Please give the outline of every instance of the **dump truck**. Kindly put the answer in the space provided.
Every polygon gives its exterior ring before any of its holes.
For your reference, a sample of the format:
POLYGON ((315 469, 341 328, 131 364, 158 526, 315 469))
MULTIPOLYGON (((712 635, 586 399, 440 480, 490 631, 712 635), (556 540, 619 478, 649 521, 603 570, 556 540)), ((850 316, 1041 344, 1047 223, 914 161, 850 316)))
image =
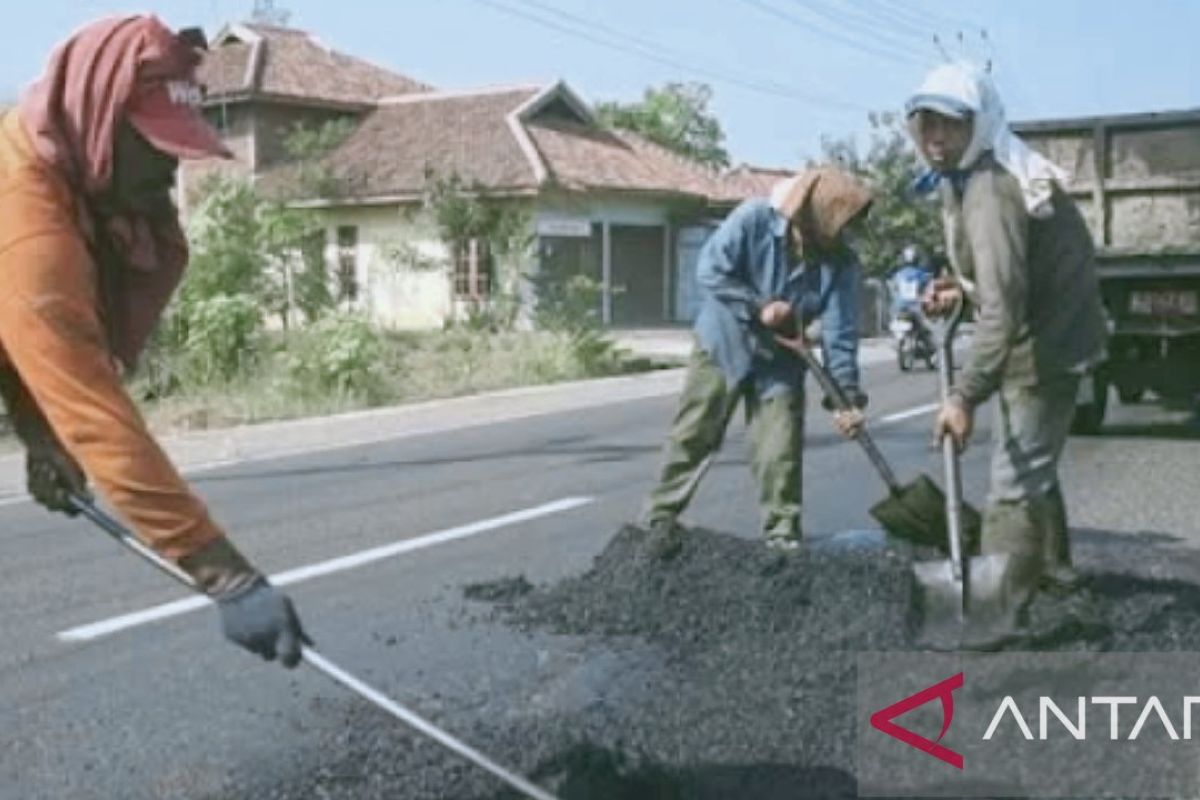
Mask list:
POLYGON ((1100 287, 1111 333, 1105 361, 1082 381, 1075 425, 1077 433, 1097 433, 1103 424, 1112 388, 1122 403, 1140 402, 1151 392, 1158 401, 1171 406, 1195 408, 1200 399, 1200 109, 1021 122, 1012 126, 1024 141, 1072 174, 1065 189, 1077 200, 1096 242, 1100 287))

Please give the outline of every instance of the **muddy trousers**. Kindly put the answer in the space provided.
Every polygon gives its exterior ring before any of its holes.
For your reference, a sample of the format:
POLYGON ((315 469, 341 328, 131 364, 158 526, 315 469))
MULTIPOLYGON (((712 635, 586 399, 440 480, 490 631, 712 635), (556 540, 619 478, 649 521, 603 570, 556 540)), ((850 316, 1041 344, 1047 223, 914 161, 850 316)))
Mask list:
POLYGON ((720 447, 726 430, 740 400, 744 405, 749 431, 751 467, 759 488, 759 501, 762 513, 761 530, 769 538, 801 538, 801 471, 804 400, 802 389, 761 400, 747 384, 730 389, 719 366, 702 350, 695 347, 690 359, 677 411, 664 451, 662 466, 657 484, 646 500, 640 521, 647 525, 673 520, 685 509, 720 447))
POLYGON ((1030 387, 1000 387, 995 425, 989 498, 983 521, 982 549, 985 554, 1008 553, 1007 589, 1014 609, 1021 610, 1044 583, 1070 583, 1074 577, 1071 562, 1067 517, 1058 477, 1058 462, 1070 432, 1079 378, 1070 374, 1030 387))

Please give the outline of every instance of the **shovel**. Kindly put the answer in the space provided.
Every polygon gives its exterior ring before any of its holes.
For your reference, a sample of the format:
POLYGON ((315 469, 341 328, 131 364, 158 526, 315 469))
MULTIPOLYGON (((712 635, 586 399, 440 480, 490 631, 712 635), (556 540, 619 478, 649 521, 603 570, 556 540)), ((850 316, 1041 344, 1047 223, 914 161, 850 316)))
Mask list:
MULTIPOLYGON (((870 513, 890 535, 917 545, 936 548, 944 552, 949 536, 945 512, 946 498, 940 488, 926 475, 922 474, 906 485, 902 485, 864 426, 855 438, 888 488, 889 495, 870 508, 870 513)), ((842 389, 799 337, 792 338, 776 335, 776 342, 802 358, 835 408, 840 411, 850 411, 854 408, 842 389)), ((964 537, 969 550, 978 546, 981 516, 973 507, 963 505, 964 537)))
MULTIPOLYGON (((928 647, 939 650, 958 649, 967 641, 989 641, 992 624, 1006 618, 1005 579, 1008 563, 1007 555, 970 556, 965 550, 963 541, 964 509, 958 446, 951 436, 944 436, 941 443, 947 491, 944 512, 949 557, 945 560, 917 562, 913 566, 923 609, 924 625, 919 639, 928 647)), ((947 321, 930 324, 940 349, 939 373, 942 402, 949 398, 953 384, 953 335, 962 314, 961 304, 947 321)))
MULTIPOLYGON (((522 795, 533 800, 558 800, 555 796, 520 776, 495 763, 483 754, 434 725, 344 670, 311 647, 305 646, 301 648, 303 662, 332 681, 351 691, 415 730, 503 781, 522 795)), ((90 498, 74 493, 70 498, 73 508, 94 523, 111 537, 171 577, 194 591, 199 588, 190 576, 160 556, 133 536, 122 524, 96 506, 90 498)))

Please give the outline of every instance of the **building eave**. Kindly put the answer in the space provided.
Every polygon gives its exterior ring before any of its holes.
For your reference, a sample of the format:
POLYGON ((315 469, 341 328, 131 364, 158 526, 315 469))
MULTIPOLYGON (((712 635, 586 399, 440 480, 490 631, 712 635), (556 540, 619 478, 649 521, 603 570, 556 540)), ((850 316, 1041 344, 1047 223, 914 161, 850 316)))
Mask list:
MULTIPOLYGON (((408 204, 422 202, 425 196, 423 192, 404 192, 399 193, 337 198, 316 198, 284 201, 285 206, 295 209, 321 209, 371 207, 408 204)), ((540 192, 535 188, 506 188, 473 193, 464 191, 465 196, 475 196, 504 199, 536 197, 540 192)))

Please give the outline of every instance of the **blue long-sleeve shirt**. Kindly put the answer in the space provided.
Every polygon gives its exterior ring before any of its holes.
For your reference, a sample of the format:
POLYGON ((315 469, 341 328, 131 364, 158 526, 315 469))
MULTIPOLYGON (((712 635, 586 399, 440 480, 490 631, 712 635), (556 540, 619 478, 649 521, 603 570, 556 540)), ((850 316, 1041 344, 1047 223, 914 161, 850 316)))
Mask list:
POLYGON ((759 308, 775 299, 789 303, 802 326, 819 317, 822 323, 822 345, 826 367, 843 388, 851 393, 859 388, 857 318, 860 266, 854 252, 846 250, 821 262, 794 261, 787 243, 788 221, 765 200, 755 198, 742 202, 712 235, 700 253, 697 273, 700 290, 700 307, 694 328, 701 347, 714 358, 731 386, 750 380, 763 399, 802 386, 806 369, 802 361, 779 347, 758 319, 759 308))

